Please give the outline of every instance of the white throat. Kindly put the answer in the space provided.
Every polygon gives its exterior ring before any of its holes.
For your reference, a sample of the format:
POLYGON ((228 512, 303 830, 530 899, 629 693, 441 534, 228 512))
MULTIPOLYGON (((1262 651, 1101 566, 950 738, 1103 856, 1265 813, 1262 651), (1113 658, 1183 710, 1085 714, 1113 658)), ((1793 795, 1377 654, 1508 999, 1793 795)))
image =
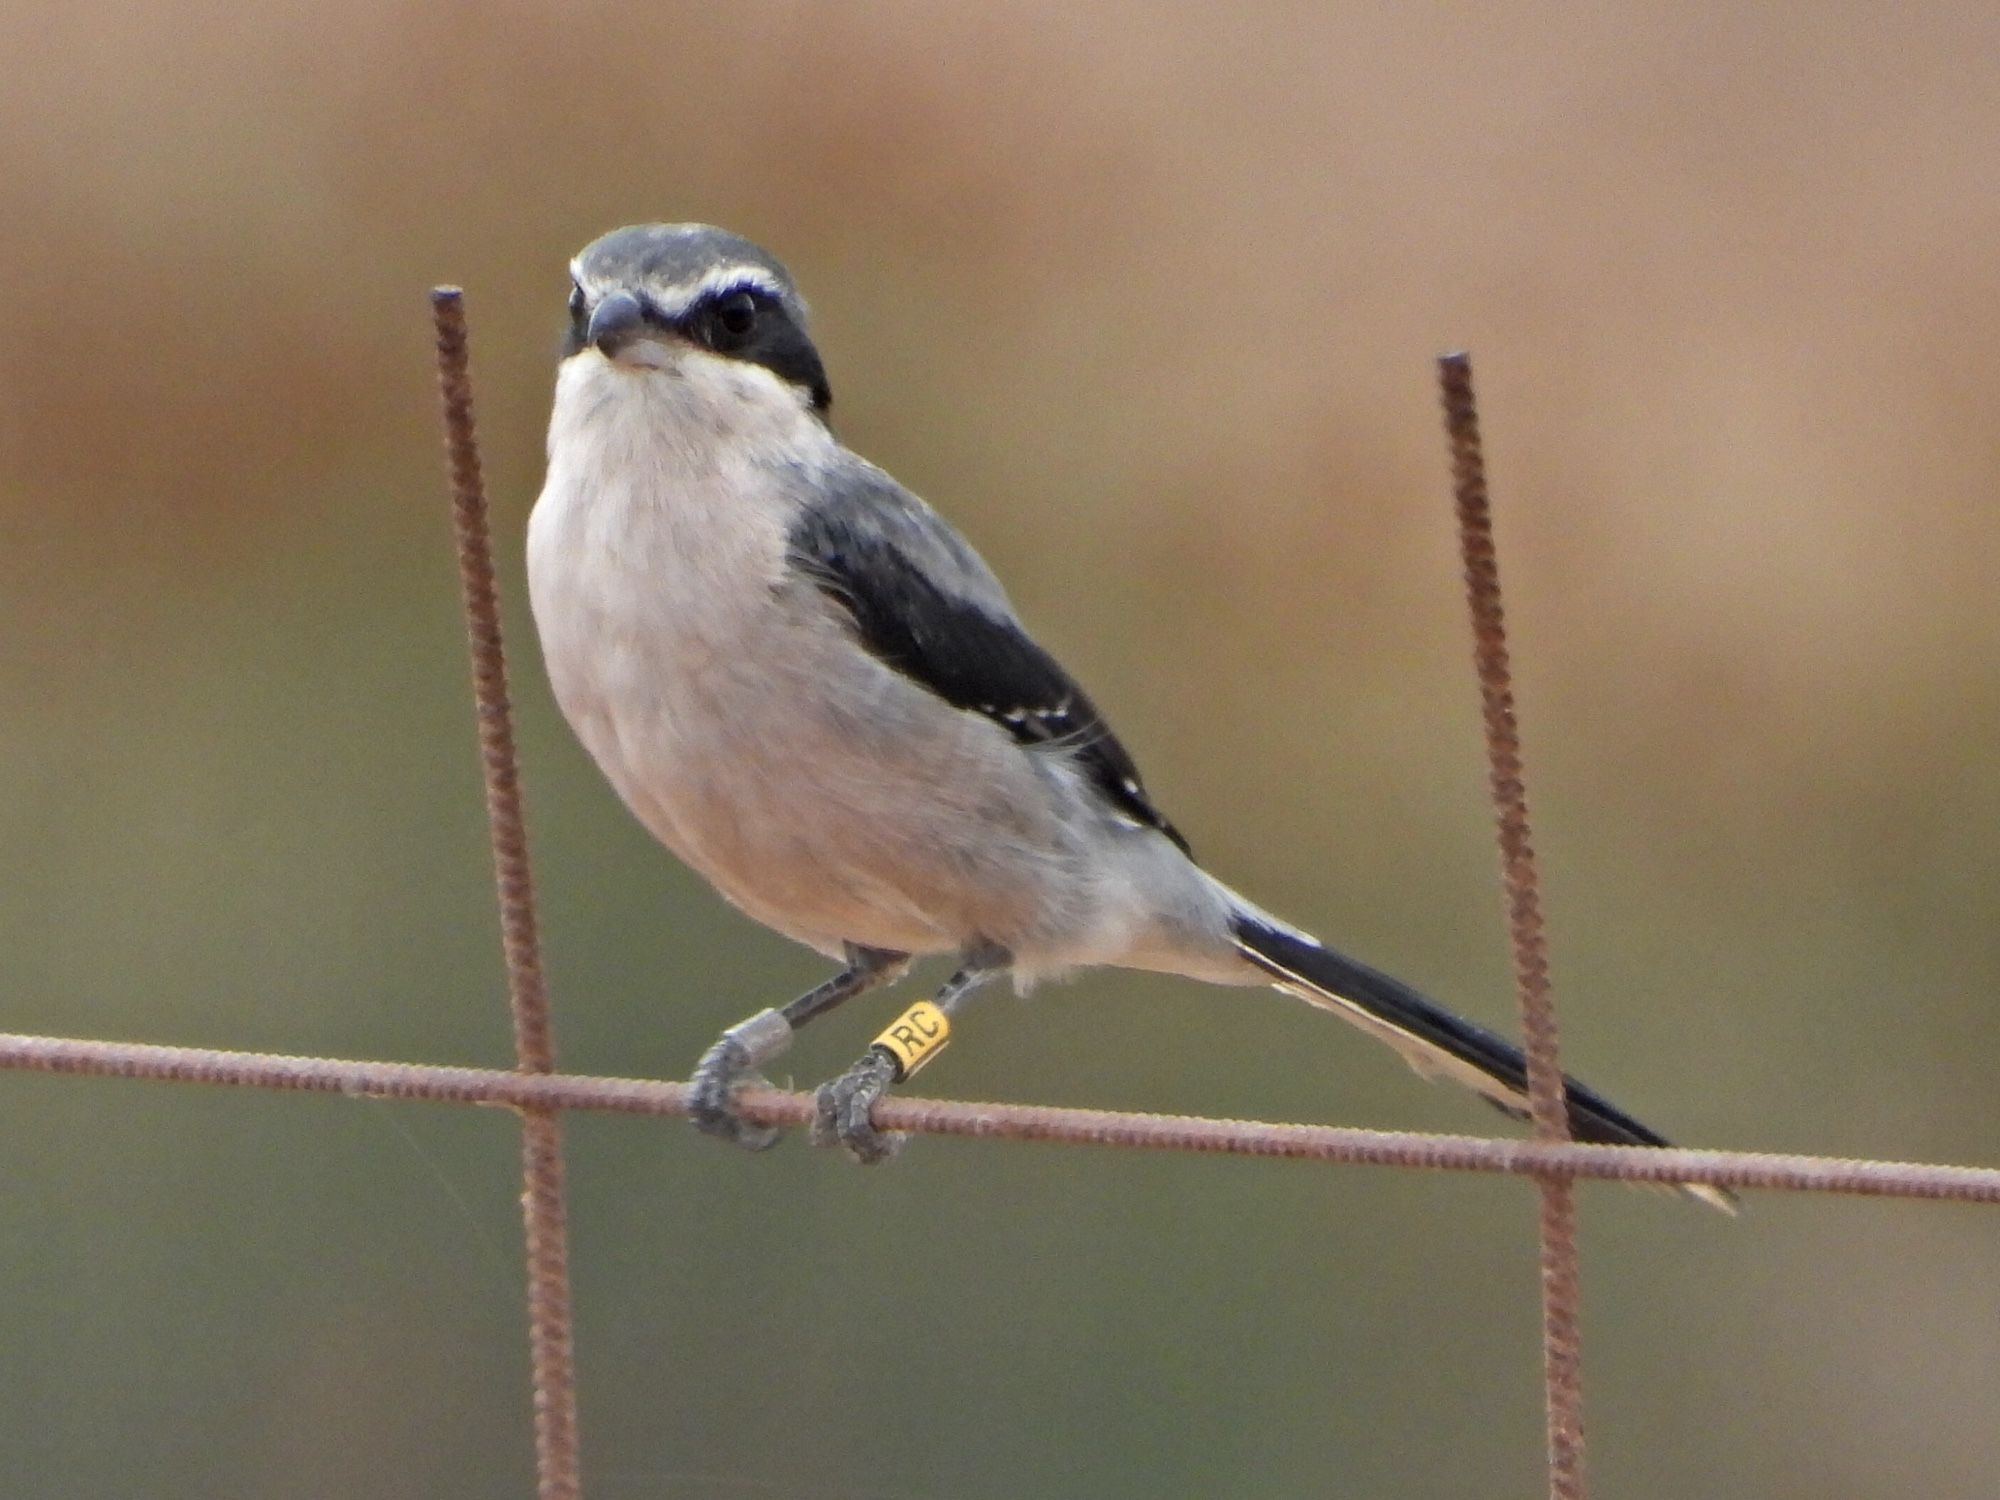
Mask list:
POLYGON ((734 471, 742 474, 773 465, 819 464, 836 448, 833 438, 804 392, 762 367, 686 346, 645 341, 629 349, 619 361, 589 349, 567 359, 559 371, 549 434, 551 480, 557 465, 580 459, 600 470, 679 468, 689 478, 734 471))

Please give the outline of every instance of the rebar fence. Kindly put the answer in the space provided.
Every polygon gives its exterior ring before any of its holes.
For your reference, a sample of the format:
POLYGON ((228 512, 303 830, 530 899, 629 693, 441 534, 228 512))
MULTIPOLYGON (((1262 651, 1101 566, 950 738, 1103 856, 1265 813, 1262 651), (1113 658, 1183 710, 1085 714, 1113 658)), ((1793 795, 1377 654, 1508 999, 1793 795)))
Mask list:
MULTIPOLYGON (((930 1134, 1517 1175, 1534 1180, 1540 1195, 1540 1259, 1549 1489, 1552 1500, 1585 1500, 1585 1477, 1574 1188, 1576 1178, 2000 1204, 2000 1169, 1794 1155, 1575 1144, 1569 1134, 1491 522, 1469 360, 1458 353, 1438 361, 1528 1067, 1534 1138, 1523 1140, 886 1096, 873 1109, 879 1128, 930 1134)), ((462 293, 444 286, 432 293, 449 475, 517 1057, 514 1071, 306 1057, 0 1033, 0 1069, 507 1106, 521 1114, 524 1242, 539 1500, 581 1500, 582 1488, 560 1118, 568 1109, 685 1116, 689 1090, 679 1083, 558 1073, 540 956, 486 506, 475 432, 462 293)), ((738 1095, 743 1116, 762 1125, 809 1125, 816 1109, 810 1095, 756 1087, 738 1095)))

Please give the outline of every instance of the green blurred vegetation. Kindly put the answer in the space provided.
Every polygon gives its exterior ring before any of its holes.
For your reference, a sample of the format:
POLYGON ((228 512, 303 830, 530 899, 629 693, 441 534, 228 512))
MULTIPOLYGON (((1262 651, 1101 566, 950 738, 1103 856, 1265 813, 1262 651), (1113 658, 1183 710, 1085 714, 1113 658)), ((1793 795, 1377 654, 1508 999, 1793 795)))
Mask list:
MULTIPOLYGON (((843 434, 958 519, 1112 714, 1162 800, 1215 869, 1301 922, 1498 1024, 1512 1016, 1428 357, 1470 345, 1481 381, 1572 1067, 1690 1144, 1977 1161, 1993 1157, 2000 806, 1995 376, 2000 370, 2000 21, 1989 6, 1423 10, 1153 5, 424 7, 30 4, 0 14, 10 67, 0 124, 0 921, 5 1029, 391 1058, 503 1063, 507 1038, 434 423, 425 288, 465 283, 498 514, 561 1056, 572 1068, 678 1077, 721 1026, 817 978, 817 961, 734 917, 633 827, 560 725, 539 678, 519 577, 569 253, 617 222, 707 218, 769 243, 813 298, 843 434)), ((593 1498, 1534 1494, 1540 1478, 1531 1196, 1512 1183, 928 1141, 869 1175, 798 1145, 746 1160, 658 1122, 578 1118, 570 1128, 584 1435, 593 1498)), ((0 1438, 9 1496, 485 1497, 531 1490, 511 1119, 501 1112, 0 1076, 0 1438)), ((1583 1192, 1591 1463, 1605 1495, 1989 1496, 2000 1464, 2000 1248, 1974 1210, 1768 1197, 1734 1225, 1648 1194, 1583 1192)), ((1097 975, 980 1011, 928 1085, 953 1094, 1449 1129, 1494 1122, 1304 1006, 1144 977, 1097 975)), ((880 1014, 833 1018, 791 1060, 807 1083, 847 1062, 880 1014)))

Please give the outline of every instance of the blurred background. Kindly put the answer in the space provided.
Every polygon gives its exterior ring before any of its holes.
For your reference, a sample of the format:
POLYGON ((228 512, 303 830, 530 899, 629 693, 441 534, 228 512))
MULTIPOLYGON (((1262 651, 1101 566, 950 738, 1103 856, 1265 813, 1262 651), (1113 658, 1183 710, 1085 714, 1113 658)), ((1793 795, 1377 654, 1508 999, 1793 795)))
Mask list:
MULTIPOLYGON (((842 434, 961 523, 1103 705, 1209 866, 1298 921, 1496 1026, 1514 1019, 1430 358, 1468 345, 1480 378, 1571 1067, 1687 1144, 1980 1162, 1995 1158, 2000 590, 2000 297, 2000 15, 1989 6, 1383 8, 1165 3, 262 6, 27 3, 0 14, 0 529, 0 1028, 442 1063, 511 1061, 436 430, 426 288, 467 286, 563 1063, 571 1069, 679 1078, 721 1027, 820 978, 823 963, 729 912, 631 823, 558 720, 539 671, 520 570, 572 252, 621 222, 709 219, 772 246, 812 299, 842 434)), ((871 1174, 799 1144, 743 1158, 666 1121, 574 1117, 569 1128, 584 1443, 591 1496, 1006 1497, 1533 1495, 1542 1483, 1532 1193, 1498 1180, 926 1140, 871 1174)), ((532 1492, 512 1117, 501 1111, 0 1076, 0 1431, 10 1496, 488 1497, 532 1492)), ((2000 1234, 1976 1209, 1768 1195, 1734 1223, 1660 1196, 1582 1190, 1591 1466, 1605 1495, 1990 1496, 2000 1466, 2000 1234)), ((1500 1122, 1332 1020, 1274 995, 1099 973, 978 1011, 926 1088, 952 1095, 1482 1132, 1500 1122)), ((803 1085, 840 1070, 901 1001, 825 1021, 787 1061, 803 1085)))

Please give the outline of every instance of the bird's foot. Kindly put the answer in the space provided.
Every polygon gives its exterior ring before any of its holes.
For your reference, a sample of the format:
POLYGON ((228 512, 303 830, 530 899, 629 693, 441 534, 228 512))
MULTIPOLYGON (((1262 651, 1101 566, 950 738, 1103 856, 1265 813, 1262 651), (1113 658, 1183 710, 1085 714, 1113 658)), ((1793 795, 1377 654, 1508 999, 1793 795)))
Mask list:
POLYGON ((872 1107, 896 1077, 897 1063, 880 1051, 872 1049, 842 1075, 816 1090, 817 1111, 810 1138, 816 1146, 842 1145, 857 1162, 873 1165, 890 1159, 900 1151, 907 1140, 906 1133, 880 1131, 872 1122, 872 1107))
POLYGON ((794 1029, 777 1010, 767 1010, 729 1029, 702 1057, 690 1079, 689 1109, 692 1121, 701 1132, 753 1151, 767 1150, 781 1137, 780 1129, 745 1120, 737 1109, 733 1091, 744 1083, 763 1085, 768 1081, 756 1070, 783 1052, 791 1043, 794 1029))

